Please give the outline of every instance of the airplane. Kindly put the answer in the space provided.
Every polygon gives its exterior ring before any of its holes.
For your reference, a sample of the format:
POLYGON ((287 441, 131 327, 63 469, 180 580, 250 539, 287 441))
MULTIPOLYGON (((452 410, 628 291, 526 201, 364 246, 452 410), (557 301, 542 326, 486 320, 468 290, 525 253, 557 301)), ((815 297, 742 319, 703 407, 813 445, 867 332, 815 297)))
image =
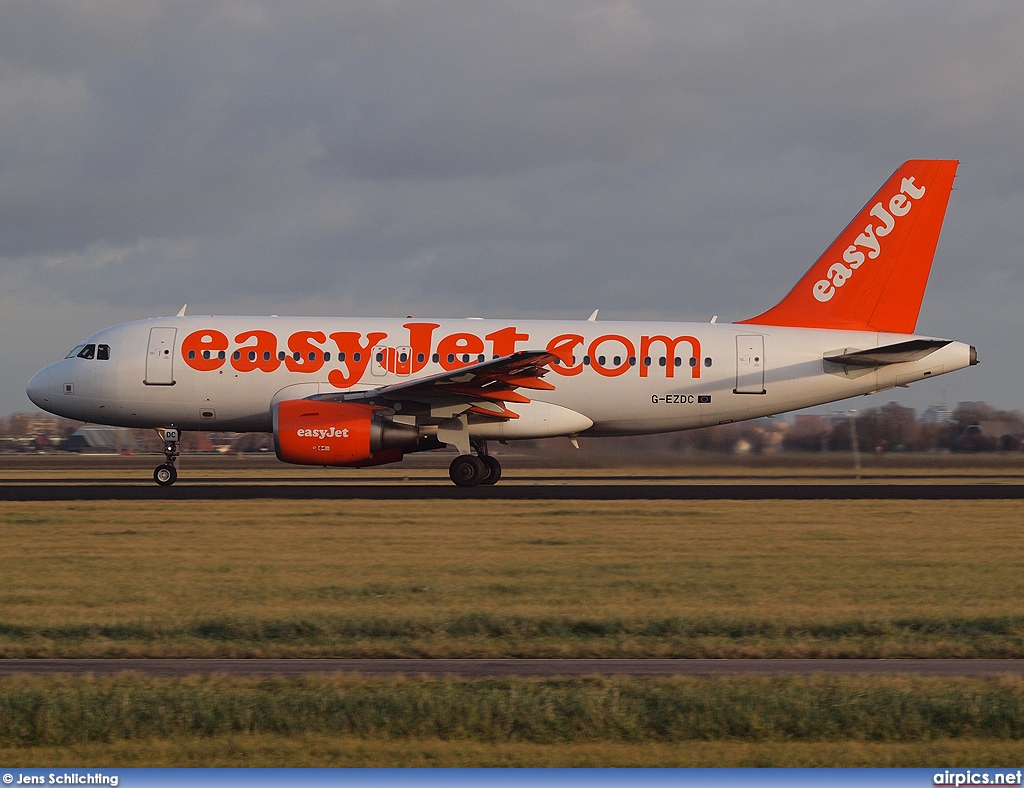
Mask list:
POLYGON ((496 484, 502 471, 487 442, 554 437, 615 436, 670 432, 757 418, 902 386, 977 364, 974 346, 914 332, 959 161, 913 159, 900 166, 784 298, 761 315, 731 323, 597 321, 597 310, 586 320, 415 319, 184 315, 125 323, 98 331, 30 378, 26 394, 41 409, 71 419, 123 427, 155 428, 164 443, 164 462, 154 470, 154 481, 164 487, 176 482, 181 430, 272 432, 278 459, 293 464, 360 468, 398 462, 405 454, 450 446, 459 451, 448 469, 453 483, 462 487, 496 484))

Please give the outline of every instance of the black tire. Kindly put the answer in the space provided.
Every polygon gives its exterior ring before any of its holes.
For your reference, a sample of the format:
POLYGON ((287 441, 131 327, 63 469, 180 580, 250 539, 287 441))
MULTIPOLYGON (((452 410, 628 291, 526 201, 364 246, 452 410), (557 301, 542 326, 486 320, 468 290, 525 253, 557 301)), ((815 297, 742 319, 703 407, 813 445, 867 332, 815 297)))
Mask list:
POLYGON ((486 472, 483 462, 477 456, 468 454, 456 457, 450 465, 449 474, 454 484, 461 487, 469 487, 476 486, 484 479, 486 472))
POLYGON ((498 460, 492 456, 488 455, 480 458, 485 468, 486 476, 481 479, 479 484, 484 485, 495 485, 501 477, 502 469, 498 460))
POLYGON ((159 466, 154 470, 153 477, 155 482, 161 486, 170 486, 174 484, 177 478, 176 468, 170 464, 164 464, 159 466))

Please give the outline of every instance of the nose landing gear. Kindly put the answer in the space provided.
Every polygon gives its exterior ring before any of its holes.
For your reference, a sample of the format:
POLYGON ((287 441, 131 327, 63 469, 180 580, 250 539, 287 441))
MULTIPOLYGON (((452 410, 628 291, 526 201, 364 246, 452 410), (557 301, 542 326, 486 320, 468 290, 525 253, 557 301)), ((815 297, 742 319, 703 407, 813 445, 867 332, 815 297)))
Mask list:
POLYGON ((156 429, 164 443, 165 463, 157 467, 153 473, 154 481, 161 486, 170 486, 174 484, 177 478, 175 462, 179 454, 179 442, 180 434, 177 429, 169 428, 156 429))
POLYGON ((471 445, 476 454, 464 454, 457 457, 452 461, 449 471, 450 478, 459 487, 471 487, 481 485, 492 485, 497 483, 501 476, 501 466, 498 460, 487 453, 487 446, 485 441, 472 441, 471 445))

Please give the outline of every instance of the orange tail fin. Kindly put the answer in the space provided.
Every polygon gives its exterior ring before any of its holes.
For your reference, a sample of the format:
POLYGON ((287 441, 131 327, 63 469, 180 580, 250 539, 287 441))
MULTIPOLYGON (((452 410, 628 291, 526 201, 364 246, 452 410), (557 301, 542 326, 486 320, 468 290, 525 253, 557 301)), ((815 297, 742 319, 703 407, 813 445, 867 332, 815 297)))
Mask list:
POLYGON ((901 166, 780 303, 757 317, 737 322, 747 324, 861 330, 910 334, 914 333, 936 246, 959 162, 954 160, 911 160, 901 166))

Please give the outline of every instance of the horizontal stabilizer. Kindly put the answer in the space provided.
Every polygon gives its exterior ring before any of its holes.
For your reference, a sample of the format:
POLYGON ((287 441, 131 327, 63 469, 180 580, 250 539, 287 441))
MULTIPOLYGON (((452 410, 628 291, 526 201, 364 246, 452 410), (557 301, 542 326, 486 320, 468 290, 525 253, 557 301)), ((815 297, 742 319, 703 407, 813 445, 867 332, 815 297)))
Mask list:
POLYGON ((825 361, 847 366, 866 367, 878 367, 907 362, 917 361, 950 344, 950 340, 915 339, 883 347, 849 352, 824 357, 825 361))

